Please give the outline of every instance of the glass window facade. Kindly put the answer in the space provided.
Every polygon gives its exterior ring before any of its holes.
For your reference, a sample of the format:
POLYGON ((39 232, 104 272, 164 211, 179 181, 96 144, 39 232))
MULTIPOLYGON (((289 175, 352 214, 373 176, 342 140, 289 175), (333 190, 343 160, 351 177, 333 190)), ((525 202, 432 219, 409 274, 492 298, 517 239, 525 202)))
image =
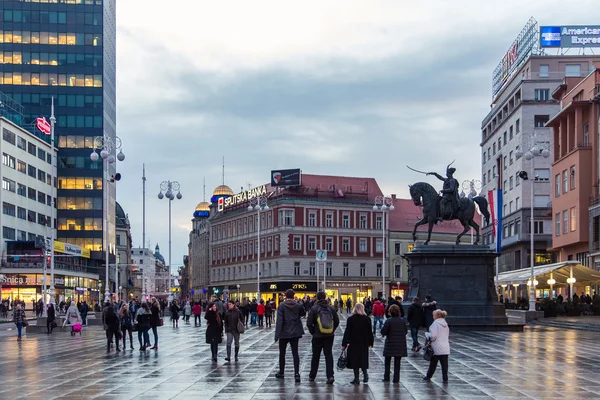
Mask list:
MULTIPOLYGON (((115 187, 102 188, 103 164, 90 162, 89 156, 95 137, 105 134, 114 138, 116 130, 116 14, 116 0, 2 0, 0 4, 0 91, 23 106, 22 122, 27 124, 43 115, 49 121, 52 98, 54 98, 56 122, 56 144, 60 149, 60 156, 57 162, 58 177, 57 181, 58 237, 66 242, 101 251, 105 242, 112 249, 116 241, 115 228, 115 187), (102 212, 104 207, 108 208, 109 220, 107 234, 103 231, 102 212), (108 205, 103 200, 103 190, 109 190, 108 205)), ((40 202, 45 193, 32 191, 27 196, 40 202)), ((15 191, 17 186, 11 181, 4 181, 4 190, 15 191)), ((49 175, 36 172, 36 179, 49 181, 49 175)), ((108 167, 108 176, 116 173, 114 163, 108 167)), ((4 140, 14 142, 13 134, 5 133, 4 140)), ((23 166, 19 164, 19 171, 25 172, 23 166)), ((45 155, 34 153, 40 158, 45 155)))

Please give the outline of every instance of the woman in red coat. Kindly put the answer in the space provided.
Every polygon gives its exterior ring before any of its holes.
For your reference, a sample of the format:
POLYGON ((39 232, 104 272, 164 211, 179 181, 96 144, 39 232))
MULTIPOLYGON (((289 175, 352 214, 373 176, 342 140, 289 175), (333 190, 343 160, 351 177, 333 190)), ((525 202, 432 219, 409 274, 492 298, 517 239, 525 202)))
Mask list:
POLYGON ((257 307, 258 321, 258 326, 260 327, 264 327, 264 321, 265 309, 264 300, 261 299, 257 307))

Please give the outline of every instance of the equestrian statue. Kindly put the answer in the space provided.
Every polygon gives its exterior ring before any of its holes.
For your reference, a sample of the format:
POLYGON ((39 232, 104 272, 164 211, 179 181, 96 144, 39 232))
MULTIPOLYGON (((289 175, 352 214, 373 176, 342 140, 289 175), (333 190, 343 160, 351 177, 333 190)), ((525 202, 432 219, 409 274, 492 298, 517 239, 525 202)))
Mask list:
POLYGON ((445 221, 458 220, 462 224, 464 229, 456 238, 456 244, 458 245, 462 236, 472 227, 476 232, 476 238, 474 244, 478 244, 480 240, 479 226, 474 220, 476 209, 476 203, 485 219, 487 225, 490 221, 490 214, 488 210, 488 202, 483 196, 477 196, 472 198, 461 198, 458 193, 459 183, 454 177, 456 169, 451 167, 454 161, 447 166, 446 173, 446 178, 434 172, 424 172, 416 170, 408 166, 407 167, 413 171, 427 175, 432 175, 444 182, 440 194, 431 184, 424 182, 419 182, 409 186, 411 198, 416 206, 422 206, 423 210, 423 218, 415 224, 413 232, 413 241, 417 240, 417 228, 422 225, 428 224, 428 236, 423 245, 428 245, 431 239, 433 226, 439 222, 445 221))

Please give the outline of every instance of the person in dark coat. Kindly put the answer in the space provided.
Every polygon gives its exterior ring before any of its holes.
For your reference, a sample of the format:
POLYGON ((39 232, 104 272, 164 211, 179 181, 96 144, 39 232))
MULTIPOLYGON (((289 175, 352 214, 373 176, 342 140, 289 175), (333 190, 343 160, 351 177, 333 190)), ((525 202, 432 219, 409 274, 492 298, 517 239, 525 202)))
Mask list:
POLYGON ((117 315, 112 307, 109 307, 106 312, 105 317, 105 323, 107 327, 106 331, 107 343, 107 353, 110 352, 111 345, 113 336, 115 341, 116 352, 120 352, 119 343, 120 321, 117 315))
POLYGON ((404 313, 403 309, 401 305, 402 301, 402 297, 398 296, 394 297, 396 298, 390 299, 390 300, 385 314, 386 318, 390 318, 390 313, 389 311, 391 306, 396 305, 399 307, 400 311, 400 316, 404 318, 404 313))
POLYGON ((407 344, 406 342, 407 328, 406 320, 400 316, 400 307, 394 304, 389 308, 390 318, 386 320, 385 324, 381 330, 381 335, 386 337, 383 354, 385 358, 385 369, 383 381, 389 383, 390 377, 391 362, 392 356, 394 359, 394 368, 393 383, 399 383, 400 376, 401 358, 407 356, 407 344))
POLYGON ((347 349, 347 368, 354 370, 354 379, 351 383, 357 385, 359 384, 359 373, 362 368, 364 384, 368 382, 368 375, 367 371, 369 367, 369 348, 373 346, 374 342, 374 336, 371 329, 371 319, 365 314, 363 303, 356 303, 352 315, 348 318, 346 328, 342 342, 342 347, 347 349))
POLYGON ((241 332, 238 329, 238 322, 244 323, 244 318, 242 312, 237 307, 234 301, 230 300, 228 303, 228 310, 226 311, 224 320, 225 332, 227 335, 227 347, 226 345, 227 354, 226 361, 229 362, 231 358, 231 351, 232 343, 235 343, 235 360, 237 363, 239 354, 240 344, 239 340, 241 332))
POLYGON ((413 342, 412 351, 417 352, 421 350, 421 347, 418 340, 418 332, 420 327, 424 325, 425 321, 425 316, 420 301, 418 297, 413 297, 413 303, 409 306, 407 314, 407 318, 410 325, 411 334, 413 342))
POLYGON ((52 334, 52 333, 55 323, 56 316, 54 307, 52 303, 51 302, 48 306, 47 311, 47 334, 52 334))
POLYGON ((173 328, 179 327, 178 326, 180 308, 176 300, 174 300, 170 308, 171 314, 172 324, 173 322, 173 328))
POLYGON ((289 342, 294 362, 294 368, 295 382, 300 383, 299 367, 300 363, 298 348, 299 339, 303 336, 304 330, 302 325, 301 318, 305 315, 305 311, 304 307, 294 300, 295 293, 291 288, 285 292, 286 300, 280 304, 277 310, 275 337, 275 342, 279 341, 279 371, 276 375, 276 378, 280 379, 284 378, 286 349, 289 342))
POLYGON ((425 299, 425 301, 422 305, 425 321, 425 326, 428 332, 430 327, 434 320, 433 313, 438 307, 437 308, 437 303, 436 301, 432 301, 432 299, 431 295, 427 295, 425 299))
POLYGON ((212 361, 217 363, 218 347, 219 343, 222 341, 223 323, 221 319, 220 314, 218 313, 216 304, 210 302, 204 317, 207 322, 207 326, 205 335, 206 337, 206 343, 211 345, 212 361))

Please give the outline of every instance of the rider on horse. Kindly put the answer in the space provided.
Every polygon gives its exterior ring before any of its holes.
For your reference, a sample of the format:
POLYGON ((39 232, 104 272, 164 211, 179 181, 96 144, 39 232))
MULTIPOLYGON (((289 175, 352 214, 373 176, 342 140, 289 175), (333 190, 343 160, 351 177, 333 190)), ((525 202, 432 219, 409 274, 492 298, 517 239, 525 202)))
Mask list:
POLYGON ((459 185, 457 180, 453 176, 456 169, 452 167, 448 166, 446 172, 446 178, 434 172, 427 173, 426 175, 433 175, 444 182, 441 192, 442 198, 440 202, 440 211, 438 215, 438 221, 442 222, 445 219, 452 219, 452 216, 458 212, 460 208, 460 199, 458 191, 459 185))

